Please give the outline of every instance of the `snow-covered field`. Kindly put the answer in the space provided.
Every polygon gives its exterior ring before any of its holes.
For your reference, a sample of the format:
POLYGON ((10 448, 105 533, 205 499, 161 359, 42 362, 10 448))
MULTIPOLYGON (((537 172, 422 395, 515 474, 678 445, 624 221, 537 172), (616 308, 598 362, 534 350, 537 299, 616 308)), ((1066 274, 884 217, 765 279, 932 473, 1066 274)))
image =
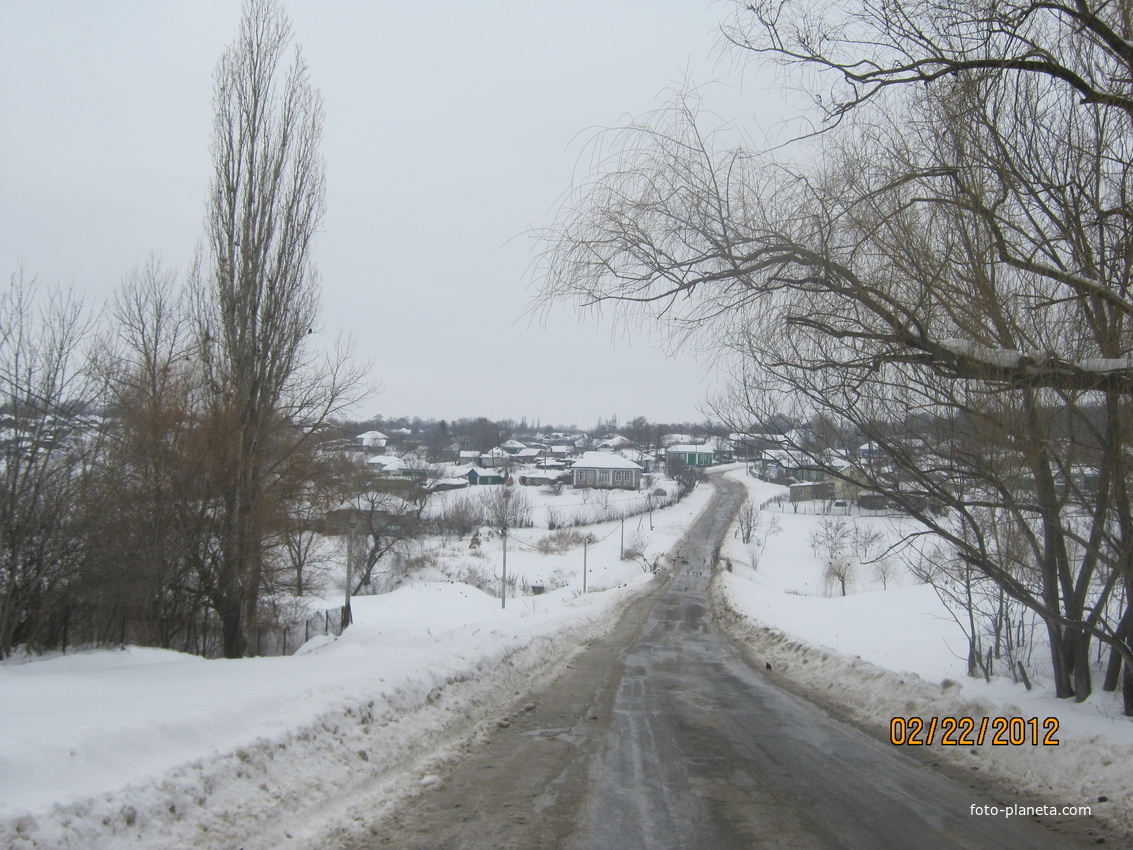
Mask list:
MULTIPOLYGON (((731 619, 756 658, 771 663, 775 671, 848 708, 857 720, 888 732, 893 717, 975 717, 1038 717, 1041 737, 1045 718, 1058 718, 1057 746, 1017 746, 991 746, 989 733, 982 747, 936 746, 933 752, 971 769, 1002 778, 1050 806, 1090 805, 1093 814, 1133 831, 1133 720, 1123 716, 1118 696, 1102 692, 1096 679, 1094 695, 1082 703, 1055 699, 1040 647, 1034 656, 1033 690, 996 676, 989 683, 966 676, 966 638, 929 585, 920 584, 901 567, 885 589, 866 572, 844 598, 836 588, 830 596, 822 580, 822 565, 806 540, 822 516, 793 513, 790 506, 771 505, 765 513, 777 517, 782 533, 770 536, 754 570, 751 548, 731 537, 721 554, 732 562, 732 571, 719 573, 715 586, 721 616, 731 619)), ((748 487, 750 500, 759 505, 783 489, 746 476, 742 469, 729 474, 748 487)), ((846 518, 894 535, 893 520, 882 517, 846 518)))
MULTIPOLYGON (((446 580, 416 581, 387 594, 353 600, 354 623, 339 640, 318 638, 293 657, 210 661, 174 652, 137 648, 84 652, 44 660, 0 665, 0 848, 300 848, 330 828, 359 831, 391 800, 429 783, 427 758, 457 746, 479 722, 495 721, 526 684, 607 628, 621 606, 652 579, 640 562, 620 559, 621 522, 583 528, 597 538, 586 550, 588 594, 582 595, 583 549, 544 555, 535 549, 546 528, 518 529, 509 542, 507 570, 523 583, 556 587, 545 593, 500 600, 468 584, 446 580)), ((642 535, 650 561, 673 545, 710 497, 712 489, 703 486, 678 506, 654 512, 652 533, 648 514, 625 520, 624 536, 642 535)), ((485 537, 476 551, 469 551, 467 538, 440 550, 435 577, 472 565, 490 580, 500 572, 502 541, 485 537)), ((538 508, 571 501, 569 493, 536 500, 538 508)))
MULTIPOLYGON (((621 538, 643 544, 649 563, 672 546, 712 493, 701 486, 681 505, 648 515, 586 527, 596 540, 586 550, 588 594, 582 595, 583 549, 545 555, 537 550, 547 528, 515 529, 508 544, 508 574, 548 592, 500 600, 452 577, 475 575, 486 588, 498 581, 502 542, 485 534, 476 550, 465 540, 434 541, 432 561, 392 594, 354 599, 355 624, 338 640, 316 639, 295 657, 212 661, 160 650, 129 648, 0 665, 0 846, 15 848, 307 848, 334 830, 358 834, 393 801, 428 789, 434 761, 456 753, 471 732, 494 723, 528 684, 606 628, 626 601, 653 580, 638 560, 620 559, 621 538)), ((733 567, 717 577, 718 612, 775 671, 846 706, 859 721, 887 731, 892 716, 1058 717, 1058 747, 936 747, 938 753, 970 768, 1006 778, 1050 805, 1085 805, 1124 828, 1133 828, 1133 727, 1112 695, 1099 692, 1083 705, 1054 699, 1041 675, 1030 692, 1012 682, 972 680, 964 675, 964 638, 931 589, 898 570, 885 589, 869 575, 852 584, 849 596, 828 595, 807 537, 821 518, 771 507, 783 528, 758 555, 733 536, 721 552, 733 567)), ((535 521, 545 523, 548 506, 591 508, 573 491, 535 496, 535 521)), ((745 484, 757 505, 781 491, 735 470, 731 476, 745 484)), ((885 517, 856 520, 892 532, 885 517)))

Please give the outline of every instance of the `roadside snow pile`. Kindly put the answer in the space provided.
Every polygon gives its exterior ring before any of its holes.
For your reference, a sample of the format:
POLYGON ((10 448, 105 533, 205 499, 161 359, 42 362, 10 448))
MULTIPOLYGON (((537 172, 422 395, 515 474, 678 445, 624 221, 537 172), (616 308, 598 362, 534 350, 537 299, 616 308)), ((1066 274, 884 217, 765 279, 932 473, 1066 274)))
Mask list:
POLYGON ((302 838, 302 824, 347 792, 358 792, 389 775, 416 755, 443 744, 507 701, 530 678, 606 628, 613 613, 637 587, 574 598, 569 590, 521 601, 501 612, 498 600, 463 584, 424 584, 354 602, 357 623, 339 639, 293 657, 213 661, 157 650, 94 651, 0 669, 0 845, 6 848, 227 847, 284 847, 302 838))
MULTIPOLYGON (((770 663, 772 672, 847 710, 856 721, 875 728, 887 739, 893 718, 923 718, 926 731, 934 717, 973 718, 977 733, 983 718, 1035 718, 1040 741, 1048 731, 1047 718, 1056 718, 1058 746, 1032 746, 1031 723, 1026 724, 1026 745, 993 746, 990 724, 982 746, 943 746, 936 742, 932 752, 956 764, 995 777, 1051 806, 1090 806, 1093 814, 1126 831, 1133 830, 1133 722, 1123 716, 1116 696, 1099 691, 1083 704, 1056 699, 1041 676, 1035 678, 1033 690, 998 677, 988 683, 965 676, 965 638, 930 586, 916 584, 910 576, 887 576, 887 591, 879 583, 860 583, 855 594, 826 596, 823 592, 822 566, 807 542, 808 534, 823 518, 771 509, 783 532, 766 537, 766 547, 757 559, 737 539, 730 539, 721 554, 732 562, 732 571, 718 572, 712 590, 717 621, 742 643, 758 669, 770 663)), ((776 493, 774 487, 739 474, 732 476, 748 486, 752 502, 760 504, 776 493)), ((885 522, 879 518, 861 518, 859 522, 885 522)))

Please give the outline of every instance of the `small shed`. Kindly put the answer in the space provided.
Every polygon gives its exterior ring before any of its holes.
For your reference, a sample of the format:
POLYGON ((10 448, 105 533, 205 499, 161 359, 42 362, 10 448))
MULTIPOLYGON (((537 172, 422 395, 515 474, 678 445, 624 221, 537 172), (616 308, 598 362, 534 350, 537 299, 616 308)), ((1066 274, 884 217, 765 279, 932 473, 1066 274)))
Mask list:
POLYGON ((504 482, 504 474, 501 470, 495 469, 487 469, 479 467, 474 467, 467 473, 467 477, 471 485, 502 485, 504 482))

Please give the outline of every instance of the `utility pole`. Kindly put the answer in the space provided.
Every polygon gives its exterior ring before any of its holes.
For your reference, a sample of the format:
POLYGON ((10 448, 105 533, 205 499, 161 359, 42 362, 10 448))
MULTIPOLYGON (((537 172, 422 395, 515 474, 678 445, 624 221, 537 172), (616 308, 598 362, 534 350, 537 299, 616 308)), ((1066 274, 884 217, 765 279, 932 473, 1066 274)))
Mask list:
POLYGON ((507 530, 506 526, 502 529, 503 551, 503 559, 501 589, 501 608, 506 608, 506 582, 507 576, 506 567, 507 545, 507 530))
POLYGON ((585 594, 587 591, 587 562, 588 542, 584 542, 583 584, 582 592, 585 594))
POLYGON ((352 567, 355 556, 355 534, 357 518, 352 512, 349 527, 348 546, 346 570, 345 599, 342 614, 341 625, 342 631, 352 623, 351 599, 352 567))

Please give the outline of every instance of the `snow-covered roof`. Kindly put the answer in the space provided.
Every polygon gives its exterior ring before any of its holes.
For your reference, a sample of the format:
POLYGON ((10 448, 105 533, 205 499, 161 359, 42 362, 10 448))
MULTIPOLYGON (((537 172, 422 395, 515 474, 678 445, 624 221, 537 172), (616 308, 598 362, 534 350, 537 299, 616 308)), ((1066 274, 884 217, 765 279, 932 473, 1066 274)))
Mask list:
POLYGON ((542 480, 552 482, 558 481, 560 477, 558 473, 539 470, 527 470, 522 473, 522 477, 529 481, 542 480))
POLYGON ((417 510, 417 506, 411 502, 393 494, 382 493, 374 495, 372 499, 361 497, 357 499, 340 503, 330 511, 334 513, 352 510, 363 513, 373 512, 399 515, 417 510))
POLYGON ((696 453, 700 454, 715 453, 717 449, 713 446, 704 444, 680 444, 667 447, 667 451, 673 453, 696 453))
POLYGON ((651 456, 639 450, 631 448, 626 448, 616 452, 620 455, 632 461, 640 464, 644 461, 648 461, 652 459, 651 456))
POLYGON ((632 445, 632 441, 621 435, 616 434, 604 439, 598 443, 598 447, 607 447, 616 449, 632 445))
POLYGON ((817 468, 819 464, 816 459, 802 452, 786 449, 777 449, 764 452, 764 458, 775 462, 782 466, 790 468, 817 468))
POLYGON ((609 452, 585 452, 574 464, 574 469, 584 468, 607 469, 625 469, 643 471, 640 465, 620 455, 609 452))
POLYGON ((389 438, 380 431, 373 430, 358 434, 357 439, 364 445, 372 445, 387 442, 389 438))
POLYGON ((367 459, 366 463, 380 468, 385 471, 390 471, 402 469, 406 466, 400 458, 388 455, 376 455, 367 459))
POLYGON ((474 472, 477 477, 503 477, 503 472, 498 469, 489 469, 478 467, 471 467, 466 475, 469 475, 474 472))
POLYGON ((432 486, 432 490, 441 490, 463 488, 469 484, 467 477, 458 476, 456 477, 449 477, 441 478, 435 481, 432 486))

